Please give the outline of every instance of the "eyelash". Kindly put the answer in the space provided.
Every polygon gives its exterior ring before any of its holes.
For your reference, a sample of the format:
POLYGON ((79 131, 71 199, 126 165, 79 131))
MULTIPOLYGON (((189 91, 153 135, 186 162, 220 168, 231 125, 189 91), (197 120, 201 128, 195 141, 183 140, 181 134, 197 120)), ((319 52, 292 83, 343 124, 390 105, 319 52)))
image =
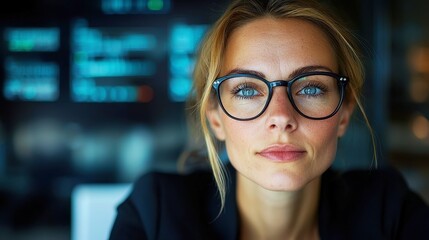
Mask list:
MULTIPOLYGON (((300 88, 298 92, 299 92, 306 88, 310 87, 314 87, 320 89, 322 92, 322 94, 326 93, 328 89, 326 86, 320 83, 316 82, 310 82, 308 83, 304 86, 301 88, 300 88)), ((320 95, 319 93, 318 95, 320 95)))
MULTIPOLYGON (((246 83, 242 83, 238 85, 231 90, 231 94, 235 97, 242 99, 247 99, 251 97, 242 96, 238 96, 237 93, 244 89, 249 88, 255 89, 254 87, 249 84, 245 82, 246 83)), ((257 89, 256 91, 258 91, 257 89)))

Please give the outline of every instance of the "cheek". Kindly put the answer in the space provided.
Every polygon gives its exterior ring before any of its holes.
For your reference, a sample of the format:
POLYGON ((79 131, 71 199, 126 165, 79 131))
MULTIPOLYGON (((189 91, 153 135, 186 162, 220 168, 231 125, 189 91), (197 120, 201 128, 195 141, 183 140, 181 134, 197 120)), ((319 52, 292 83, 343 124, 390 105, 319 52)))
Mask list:
POLYGON ((332 121, 328 120, 324 120, 311 123, 308 127, 308 131, 307 131, 312 137, 310 138, 319 139, 323 139, 327 140, 332 139, 336 139, 338 134, 338 121, 332 121))
POLYGON ((307 141, 313 151, 314 157, 320 160, 333 161, 337 149, 338 133, 338 119, 333 117, 329 119, 315 122, 309 123, 306 129, 307 141))
POLYGON ((247 140, 252 138, 250 137, 255 134, 255 130, 254 128, 253 130, 251 125, 247 126, 246 122, 238 121, 233 120, 228 118, 229 119, 223 119, 225 135, 225 144, 230 145, 244 146, 248 144, 247 140))
POLYGON ((252 149, 254 149, 253 145, 255 144, 255 138, 261 128, 254 125, 257 125, 249 123, 251 122, 246 122, 233 120, 228 117, 222 119, 225 133, 225 144, 229 157, 231 161, 235 162, 239 160, 247 159, 252 156, 252 149))

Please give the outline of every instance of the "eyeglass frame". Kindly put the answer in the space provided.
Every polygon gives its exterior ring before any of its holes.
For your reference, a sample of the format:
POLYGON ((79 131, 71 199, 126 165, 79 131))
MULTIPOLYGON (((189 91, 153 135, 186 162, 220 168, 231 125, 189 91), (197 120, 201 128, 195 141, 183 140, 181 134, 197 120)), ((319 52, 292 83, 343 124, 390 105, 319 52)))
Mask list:
POLYGON ((219 102, 223 110, 230 118, 241 121, 249 121, 257 118, 263 114, 266 110, 271 100, 273 93, 273 88, 280 86, 287 86, 287 94, 288 98, 294 109, 302 116, 309 119, 316 120, 322 120, 327 119, 333 116, 338 112, 341 107, 343 103, 346 91, 346 86, 350 78, 332 72, 318 71, 313 71, 311 72, 307 72, 298 75, 289 80, 279 80, 269 81, 262 77, 254 74, 246 73, 239 73, 231 74, 215 79, 213 83, 212 82, 212 87, 215 91, 219 102), (316 75, 321 75, 333 77, 337 80, 337 84, 341 87, 339 88, 340 94, 340 98, 337 106, 333 112, 327 116, 323 117, 312 117, 308 116, 299 110, 294 101, 292 96, 291 89, 292 84, 299 79, 309 76, 313 76, 316 75), (239 118, 232 116, 224 107, 220 95, 219 90, 221 83, 231 78, 235 78, 236 77, 248 77, 255 78, 264 82, 267 86, 269 91, 269 95, 263 108, 256 116, 249 118, 239 118))

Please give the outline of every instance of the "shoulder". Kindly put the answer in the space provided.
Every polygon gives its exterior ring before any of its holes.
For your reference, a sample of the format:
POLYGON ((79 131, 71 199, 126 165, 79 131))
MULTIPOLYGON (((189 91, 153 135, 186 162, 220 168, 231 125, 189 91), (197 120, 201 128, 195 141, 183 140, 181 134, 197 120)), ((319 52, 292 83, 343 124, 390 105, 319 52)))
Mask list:
POLYGON ((156 172, 152 172, 144 175, 135 182, 132 192, 129 199, 139 208, 153 208, 160 204, 173 204, 180 206, 181 204, 186 205, 191 201, 195 201, 200 198, 204 198, 208 192, 215 187, 215 185, 211 173, 207 171, 198 171, 192 173, 184 174, 156 172))
POLYGON ((322 178, 324 189, 329 192, 334 187, 336 192, 339 190, 338 194, 360 198, 361 197, 368 200, 373 199, 376 201, 388 200, 383 197, 390 196, 389 201, 400 201, 410 193, 410 190, 405 180, 399 172, 393 168, 381 168, 383 169, 371 170, 354 170, 342 172, 329 170, 322 178))
MULTIPOLYGON (((217 194, 215 184, 211 172, 207 171, 199 171, 184 175, 173 173, 152 172, 144 175, 135 182, 131 193, 127 199, 118 207, 118 213, 117 222, 121 215, 126 215, 121 219, 128 219, 133 216, 134 220, 133 224, 139 227, 149 239, 180 239, 184 236, 190 237, 190 239, 199 239, 206 235, 206 224, 209 218, 204 214, 212 207, 210 200, 217 194)), ((132 225, 131 224, 124 222, 128 225, 132 225)))
POLYGON ((410 191, 405 181, 399 172, 392 168, 382 168, 384 169, 370 170, 354 170, 342 172, 329 170, 322 176, 322 196, 328 197, 332 200, 337 200, 343 202, 339 206, 344 206, 348 204, 355 204, 360 205, 364 203, 368 203, 381 204, 385 201, 399 204, 406 198, 410 191))
POLYGON ((398 238, 414 236, 417 239, 422 236, 428 236, 429 216, 429 208, 419 196, 409 189, 406 182, 399 172, 392 168, 385 168, 377 170, 359 170, 349 171, 341 173, 337 172, 329 171, 324 175, 322 182, 322 196, 323 208, 328 209, 332 212, 324 215, 337 218, 342 220, 337 220, 331 219, 330 221, 362 236, 376 236, 380 238, 398 238))
POLYGON ((395 185, 395 188, 399 187, 400 190, 407 190, 408 188, 406 183, 404 179, 400 173, 396 169, 389 167, 384 168, 369 170, 353 170, 340 173, 341 177, 346 181, 349 186, 358 187, 364 187, 364 186, 368 187, 368 185, 377 188, 383 188, 395 185))
POLYGON ((189 190, 197 188, 206 188, 213 185, 212 176, 209 171, 199 171, 191 173, 185 174, 172 173, 156 172, 152 172, 145 174, 137 180, 134 184, 133 191, 131 196, 135 198, 147 197, 160 196, 160 194, 173 194, 178 191, 189 190))
POLYGON ((381 168, 383 169, 371 170, 356 170, 339 173, 337 177, 339 178, 344 187, 344 189, 349 195, 353 195, 355 197, 361 197, 367 200, 380 201, 389 199, 390 202, 401 201, 406 197, 410 190, 409 189, 406 182, 399 172, 392 168, 381 168))

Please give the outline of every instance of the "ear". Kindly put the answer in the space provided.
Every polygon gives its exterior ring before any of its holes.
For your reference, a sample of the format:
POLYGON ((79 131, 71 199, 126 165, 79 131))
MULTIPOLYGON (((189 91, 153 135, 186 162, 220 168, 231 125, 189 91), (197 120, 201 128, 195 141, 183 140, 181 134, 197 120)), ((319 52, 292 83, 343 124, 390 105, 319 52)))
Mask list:
POLYGON ((340 119, 339 124, 337 137, 342 137, 346 132, 348 126, 350 122, 350 120, 354 110, 355 104, 354 102, 345 102, 345 104, 343 104, 340 114, 340 119))
POLYGON ((223 141, 225 140, 225 133, 223 124, 221 120, 220 112, 219 107, 214 107, 207 110, 206 115, 211 128, 215 135, 218 140, 223 141))

